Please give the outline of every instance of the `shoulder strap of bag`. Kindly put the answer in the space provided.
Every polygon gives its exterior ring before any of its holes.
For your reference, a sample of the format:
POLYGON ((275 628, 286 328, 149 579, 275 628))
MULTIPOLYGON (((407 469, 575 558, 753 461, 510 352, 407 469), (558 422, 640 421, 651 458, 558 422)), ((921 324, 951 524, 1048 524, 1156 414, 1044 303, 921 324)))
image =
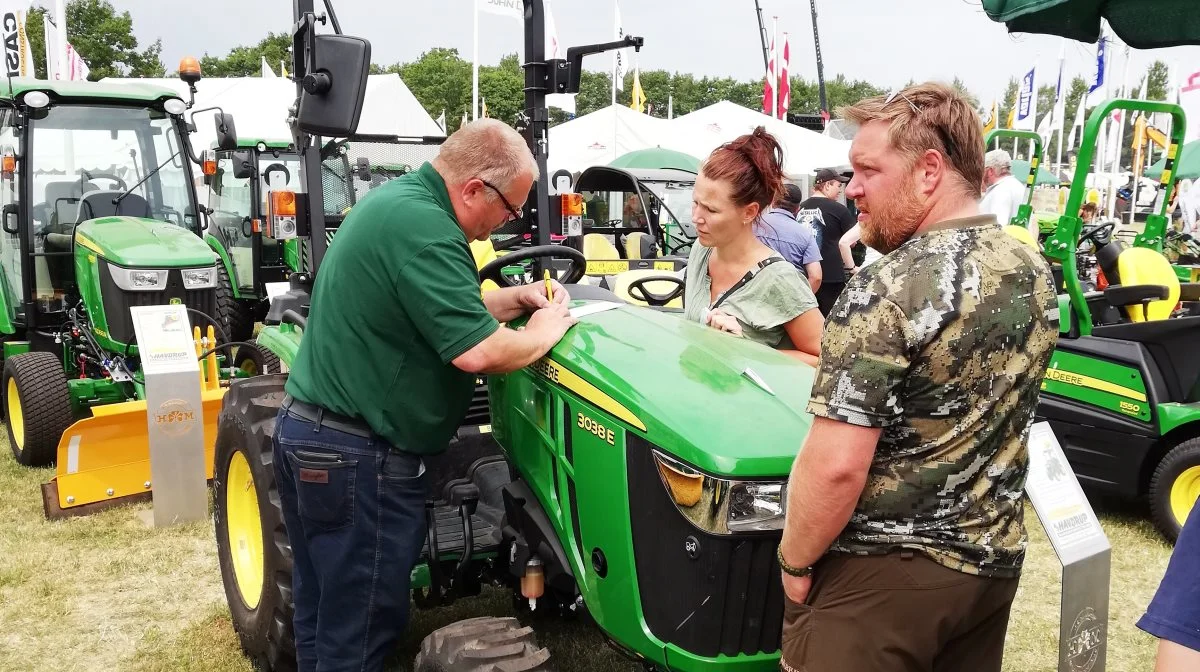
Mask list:
POLYGON ((746 285, 760 272, 768 266, 774 263, 785 261, 781 256, 773 256, 765 259, 758 263, 755 268, 749 271, 736 283, 720 295, 715 303, 710 307, 710 311, 716 309, 732 295, 738 290, 746 285))

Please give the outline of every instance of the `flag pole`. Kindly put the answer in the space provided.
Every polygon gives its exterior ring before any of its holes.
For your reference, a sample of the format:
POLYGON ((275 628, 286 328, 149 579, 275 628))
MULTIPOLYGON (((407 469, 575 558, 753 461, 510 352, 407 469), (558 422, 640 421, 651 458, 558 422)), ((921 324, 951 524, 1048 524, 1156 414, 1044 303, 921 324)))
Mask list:
POLYGON ((778 44, 777 16, 773 16, 772 58, 773 66, 770 73, 772 92, 770 109, 772 117, 777 117, 778 101, 778 96, 779 92, 778 87, 778 77, 780 62, 778 44))
POLYGON ((472 77, 472 120, 478 119, 479 113, 479 106, 478 102, 479 94, 479 15, 478 0, 473 0, 473 54, 472 77))

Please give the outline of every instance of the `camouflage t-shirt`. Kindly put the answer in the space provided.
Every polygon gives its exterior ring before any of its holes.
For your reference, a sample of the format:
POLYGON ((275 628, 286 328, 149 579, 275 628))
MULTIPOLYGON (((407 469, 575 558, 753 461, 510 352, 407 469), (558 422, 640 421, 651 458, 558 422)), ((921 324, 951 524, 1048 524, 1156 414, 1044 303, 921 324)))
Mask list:
POLYGON ((1032 248, 1003 232, 993 215, 946 221, 910 240, 851 279, 827 319, 820 362, 809 405, 810 413, 855 425, 883 428, 866 485, 848 525, 832 546, 833 551, 860 554, 883 554, 902 548, 922 552, 940 564, 966 573, 1002 577, 1019 576, 1027 540, 1023 523, 1022 497, 1027 473, 1026 443, 1044 373, 1057 337, 1057 303, 1049 267, 1032 248))

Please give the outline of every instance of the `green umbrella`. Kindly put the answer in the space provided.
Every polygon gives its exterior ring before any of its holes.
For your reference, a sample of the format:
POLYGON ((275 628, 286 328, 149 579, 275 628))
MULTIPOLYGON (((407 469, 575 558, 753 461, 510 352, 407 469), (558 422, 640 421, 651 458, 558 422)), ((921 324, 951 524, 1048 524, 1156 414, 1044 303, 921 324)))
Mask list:
POLYGON ((609 164, 611 167, 624 168, 661 169, 676 169, 699 173, 700 160, 690 155, 677 151, 656 147, 632 151, 618 157, 609 164))
POLYGON ((983 9, 993 21, 1005 23, 1009 32, 1049 34, 1089 43, 1096 43, 1100 37, 1101 19, 1105 19, 1123 42, 1133 48, 1144 49, 1200 44, 1200 14, 1195 0, 983 0, 983 9))
MULTIPOLYGON (((1200 139, 1184 145, 1175 164, 1175 171, 1177 179, 1195 179, 1200 178, 1200 139)), ((1159 179, 1165 167, 1165 157, 1144 171, 1144 176, 1154 179, 1159 179)))
MULTIPOLYGON (((1011 174, 1023 183, 1025 183, 1029 175, 1030 169, 1030 162, 1023 160, 1013 160, 1011 163, 1011 174)), ((1054 175, 1043 166, 1039 166, 1038 173, 1035 184, 1058 184, 1061 182, 1054 175)))

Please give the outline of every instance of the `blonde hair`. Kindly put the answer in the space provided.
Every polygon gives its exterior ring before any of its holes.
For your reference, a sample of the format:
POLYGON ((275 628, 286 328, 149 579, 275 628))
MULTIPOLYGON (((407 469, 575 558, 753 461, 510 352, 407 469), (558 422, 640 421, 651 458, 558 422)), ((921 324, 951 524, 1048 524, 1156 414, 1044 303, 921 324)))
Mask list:
MULTIPOLYGON (((448 137, 441 147, 433 165, 446 182, 452 184, 461 184, 473 178, 479 178, 502 190, 507 190, 518 177, 527 173, 537 180, 539 173, 538 166, 523 137, 507 124, 495 119, 481 118, 464 125, 448 137)), ((496 201, 497 195, 487 189, 487 199, 496 201)))
POLYGON ((975 109, 963 95, 951 87, 943 84, 930 82, 907 87, 888 97, 882 96, 872 97, 838 110, 840 116, 860 126, 873 121, 888 121, 890 145, 914 161, 928 149, 939 150, 952 172, 960 176, 962 193, 977 198, 984 171, 984 150, 981 119, 975 109))

